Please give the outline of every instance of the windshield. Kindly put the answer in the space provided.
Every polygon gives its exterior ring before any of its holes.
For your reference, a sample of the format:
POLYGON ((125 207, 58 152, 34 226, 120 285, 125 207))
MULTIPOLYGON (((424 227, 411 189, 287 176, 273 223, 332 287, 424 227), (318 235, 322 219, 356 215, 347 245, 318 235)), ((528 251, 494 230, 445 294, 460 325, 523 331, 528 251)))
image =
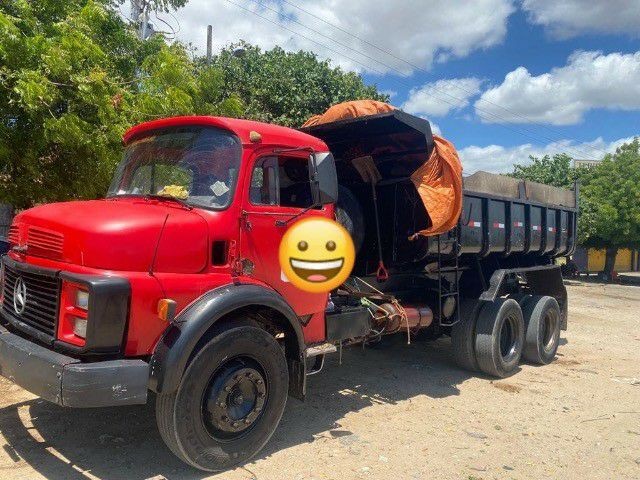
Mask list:
POLYGON ((224 209, 230 204, 235 188, 241 157, 242 148, 239 139, 230 132, 209 127, 187 127, 156 131, 129 144, 126 148, 123 161, 119 165, 108 193, 109 197, 124 195, 157 195, 176 198, 194 206, 217 209, 224 209))

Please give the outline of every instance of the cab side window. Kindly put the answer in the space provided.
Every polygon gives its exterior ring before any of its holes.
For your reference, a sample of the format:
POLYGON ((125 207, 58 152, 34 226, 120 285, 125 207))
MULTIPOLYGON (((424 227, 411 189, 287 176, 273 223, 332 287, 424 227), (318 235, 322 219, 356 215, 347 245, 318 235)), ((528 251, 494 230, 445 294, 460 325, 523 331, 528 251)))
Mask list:
POLYGON ((291 157, 280 157, 278 161, 280 206, 303 208, 307 208, 313 204, 309 167, 309 163, 307 159, 291 157))
POLYGON ((274 156, 260 159, 255 165, 252 174, 250 190, 250 202, 257 205, 277 205, 285 207, 304 208, 311 206, 313 202, 310 179, 309 164, 307 159, 298 157, 274 156))
POLYGON ((250 189, 250 200, 252 204, 261 205, 278 205, 277 169, 277 157, 266 157, 258 161, 255 165, 252 174, 250 189))

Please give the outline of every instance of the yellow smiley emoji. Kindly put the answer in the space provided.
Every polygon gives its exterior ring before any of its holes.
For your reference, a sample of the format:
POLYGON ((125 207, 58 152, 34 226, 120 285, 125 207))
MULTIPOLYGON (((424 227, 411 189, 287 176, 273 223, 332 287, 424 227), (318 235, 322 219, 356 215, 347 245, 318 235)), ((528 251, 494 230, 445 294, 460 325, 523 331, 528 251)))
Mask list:
POLYGON ((279 249, 279 260, 283 272, 291 283, 301 290, 313 293, 319 293, 328 292, 340 286, 349 276, 353 268, 355 257, 355 249, 351 237, 346 229, 334 221, 319 217, 315 217, 302 220, 294 224, 283 236, 279 249))

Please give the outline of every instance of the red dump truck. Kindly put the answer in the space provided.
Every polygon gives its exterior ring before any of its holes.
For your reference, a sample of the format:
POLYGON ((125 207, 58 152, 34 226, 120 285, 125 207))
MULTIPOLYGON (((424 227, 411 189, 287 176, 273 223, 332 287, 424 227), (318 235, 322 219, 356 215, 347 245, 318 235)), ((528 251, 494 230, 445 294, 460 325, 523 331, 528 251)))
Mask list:
POLYGON ((435 143, 428 122, 399 111, 389 112, 309 127, 305 132, 244 120, 196 116, 164 119, 135 126, 124 137, 124 156, 105 199, 43 205, 18 214, 9 230, 10 253, 2 257, 1 283, 0 374, 46 400, 71 408, 143 404, 154 397, 158 428, 169 449, 189 466, 216 472, 244 462, 264 447, 280 421, 288 395, 303 400, 308 375, 321 369, 325 357, 345 345, 377 342, 383 335, 450 336, 456 360, 465 368, 500 377, 512 374, 521 360, 542 364, 552 362, 567 319, 567 294, 554 257, 572 254, 576 240, 576 193, 480 172, 464 179, 463 210, 451 231, 435 236, 415 235, 430 225, 430 215, 409 176, 429 159, 435 143), (278 246, 284 233, 296 221, 314 216, 340 220, 349 229, 358 252, 350 279, 332 293, 303 293, 286 280, 278 263, 278 246), (376 183, 367 182, 347 152, 356 150, 378 177, 376 183))

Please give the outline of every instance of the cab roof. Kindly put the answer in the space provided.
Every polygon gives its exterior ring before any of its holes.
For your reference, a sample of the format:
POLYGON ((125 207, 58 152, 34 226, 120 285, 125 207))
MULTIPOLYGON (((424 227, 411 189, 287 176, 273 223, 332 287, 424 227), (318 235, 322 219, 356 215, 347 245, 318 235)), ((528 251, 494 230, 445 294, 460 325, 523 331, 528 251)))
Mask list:
POLYGON ((321 140, 308 134, 289 128, 255 121, 222 117, 206 116, 178 116, 142 123, 131 128, 126 132, 123 138, 125 145, 132 141, 133 139, 151 131, 160 129, 193 125, 215 127, 230 131, 239 137, 243 145, 275 145, 295 148, 310 147, 317 151, 329 151, 327 145, 321 140), (253 130, 263 136, 260 142, 255 143, 250 141, 250 134, 253 130))

